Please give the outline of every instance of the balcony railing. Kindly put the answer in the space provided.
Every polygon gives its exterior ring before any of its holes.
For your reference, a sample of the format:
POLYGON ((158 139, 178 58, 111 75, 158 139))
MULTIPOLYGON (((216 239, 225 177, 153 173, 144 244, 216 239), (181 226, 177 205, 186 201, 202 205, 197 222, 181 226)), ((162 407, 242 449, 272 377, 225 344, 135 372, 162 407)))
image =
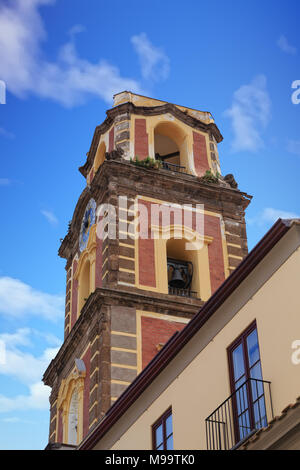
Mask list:
POLYGON ((162 168, 170 171, 182 173, 187 173, 186 168, 187 167, 171 163, 164 161, 162 161, 162 168))
POLYGON ((197 292, 190 290, 192 289, 186 288, 178 288, 169 286, 168 289, 168 293, 173 295, 185 297, 190 297, 197 298, 197 292))
POLYGON ((237 447, 253 433, 257 430, 268 425, 268 423, 273 417, 273 411, 270 382, 253 378, 251 378, 246 381, 230 396, 206 419, 206 437, 208 450, 229 450, 237 447))

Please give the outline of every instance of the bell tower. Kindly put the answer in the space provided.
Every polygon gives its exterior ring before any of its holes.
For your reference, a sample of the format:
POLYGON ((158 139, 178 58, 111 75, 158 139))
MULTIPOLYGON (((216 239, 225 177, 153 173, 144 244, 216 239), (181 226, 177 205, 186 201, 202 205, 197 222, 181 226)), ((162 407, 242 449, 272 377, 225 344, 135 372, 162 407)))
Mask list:
POLYGON ((126 91, 115 95, 113 108, 108 110, 106 120, 96 128, 86 161, 79 170, 88 183, 79 198, 66 235, 59 250, 59 255, 66 259, 66 295, 64 343, 44 374, 44 384, 51 386, 49 446, 78 444, 104 415, 127 387, 176 331, 181 330, 242 260, 248 254, 244 214, 251 197, 239 190, 232 175, 222 176, 217 145, 222 141, 222 136, 210 113, 201 111, 138 95, 126 91))

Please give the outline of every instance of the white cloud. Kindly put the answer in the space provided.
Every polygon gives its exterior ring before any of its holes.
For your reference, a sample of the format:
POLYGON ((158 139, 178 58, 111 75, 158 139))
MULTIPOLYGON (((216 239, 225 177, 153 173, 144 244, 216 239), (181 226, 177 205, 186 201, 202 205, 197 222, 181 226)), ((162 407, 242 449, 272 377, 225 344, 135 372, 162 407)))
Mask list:
POLYGON ((31 315, 37 315, 51 321, 55 321, 63 318, 64 310, 64 295, 58 295, 50 294, 37 290, 17 279, 6 277, 0 277, 0 314, 15 317, 21 317, 31 315))
POLYGON ((42 215, 44 216, 51 225, 53 225, 53 226, 58 224, 58 220, 57 218, 53 213, 53 212, 46 210, 41 210, 42 215))
POLYGON ((243 151, 256 151, 263 146, 262 133, 270 119, 271 101, 266 86, 266 77, 263 75, 258 75, 250 84, 241 86, 234 94, 233 101, 231 108, 225 111, 225 116, 230 118, 234 134, 234 139, 232 143, 232 149, 234 152, 243 151))
POLYGON ((93 63, 78 56, 73 40, 76 33, 83 30, 82 25, 76 25, 70 31, 70 42, 64 45, 59 52, 57 61, 51 62, 45 60, 42 53, 41 44, 46 38, 46 34, 42 20, 38 10, 41 5, 54 4, 53 0, 16 0, 0 7, 0 41, 1 77, 5 82, 8 90, 19 97, 25 97, 29 94, 34 94, 44 98, 49 98, 66 106, 74 106, 82 103, 90 96, 95 96, 111 103, 113 94, 122 90, 128 89, 135 92, 141 92, 141 88, 138 82, 133 79, 122 77, 118 68, 103 60, 93 63))
POLYGON ((255 217, 251 218, 247 218, 247 222, 251 225, 256 224, 260 225, 273 224, 280 218, 283 219, 291 219, 298 218, 300 217, 297 213, 277 209, 275 208, 265 208, 262 212, 255 217))
POLYGON ((136 35, 131 38, 131 41, 138 55, 141 64, 142 72, 142 76, 147 79, 150 79, 154 81, 164 80, 168 77, 170 69, 170 63, 169 59, 162 49, 154 46, 149 40, 145 33, 141 33, 138 35, 136 35))
POLYGON ((46 386, 41 382, 33 383, 29 388, 29 395, 18 395, 15 397, 8 397, 0 394, 0 412, 5 413, 18 410, 22 411, 30 409, 49 409, 49 401, 50 387, 46 386))
POLYGON ((293 154, 300 155, 300 141, 293 140, 289 140, 288 142, 288 146, 287 148, 289 152, 293 154))
POLYGON ((37 333, 36 330, 32 330, 28 328, 20 328, 14 333, 4 333, 0 335, 0 341, 4 342, 6 350, 5 358, 5 362, 0 364, 0 374, 12 377, 21 383, 26 385, 29 391, 28 395, 20 394, 15 397, 0 395, 0 412, 9 412, 18 410, 37 409, 47 409, 49 405, 48 401, 50 388, 44 385, 40 380, 43 374, 50 362, 56 355, 59 348, 46 348, 39 357, 24 351, 24 346, 32 346, 31 336, 37 333))
POLYGON ((295 55, 297 52, 297 48, 289 44, 288 40, 287 40, 286 36, 282 35, 281 35, 277 42, 277 44, 282 51, 288 54, 295 55))

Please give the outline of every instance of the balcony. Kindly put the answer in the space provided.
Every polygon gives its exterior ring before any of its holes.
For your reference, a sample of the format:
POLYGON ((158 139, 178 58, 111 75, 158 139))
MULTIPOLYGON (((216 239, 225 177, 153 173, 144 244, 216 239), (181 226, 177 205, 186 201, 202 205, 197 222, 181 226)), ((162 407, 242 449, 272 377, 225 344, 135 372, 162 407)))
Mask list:
POLYGON ((249 378, 212 413, 206 419, 206 437, 208 450, 231 450, 236 448, 252 434, 261 428, 266 427, 273 417, 273 410, 271 392, 271 382, 253 378, 249 378))
POLYGON ((198 298, 198 296, 197 292, 190 290, 192 289, 186 288, 180 288, 169 286, 168 288, 168 292, 169 294, 183 297, 187 297, 198 298))
POLYGON ((171 163, 164 161, 162 161, 162 169, 179 173, 182 173, 187 174, 187 171, 185 166, 182 166, 177 164, 171 163))

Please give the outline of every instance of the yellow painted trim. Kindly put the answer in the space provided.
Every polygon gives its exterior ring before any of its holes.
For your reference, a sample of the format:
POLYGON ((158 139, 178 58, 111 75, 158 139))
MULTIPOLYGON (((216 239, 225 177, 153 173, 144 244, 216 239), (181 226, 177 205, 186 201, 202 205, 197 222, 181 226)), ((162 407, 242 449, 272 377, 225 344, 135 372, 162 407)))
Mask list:
POLYGON ((99 367, 96 367, 93 371, 91 375, 90 374, 90 379, 94 374, 95 372, 99 371, 99 367))
POLYGON ((98 403, 97 399, 96 402, 95 400, 93 404, 89 409, 89 413, 93 408, 94 406, 98 404, 98 403))
POLYGON ((98 419, 96 417, 90 425, 89 426, 90 429, 97 421, 98 423, 98 419))
POLYGON ((119 254, 119 258, 122 259, 133 261, 134 259, 134 257, 132 258, 120 255, 119 254))
POLYGON ((135 338, 136 336, 137 335, 132 333, 122 332, 113 330, 112 329, 111 334, 124 336, 133 337, 135 338))
POLYGON ((137 351, 133 349, 122 348, 116 347, 115 347, 111 347, 111 350, 118 351, 126 352, 135 353, 136 355, 137 351))
POLYGON ((90 361, 92 361, 96 356, 100 354, 100 352, 98 351, 96 351, 93 356, 92 356, 90 361))
POLYGON ((89 394, 91 395, 95 389, 99 387, 99 384, 95 384, 95 385, 92 390, 91 390, 89 394))
POLYGON ((98 338, 99 340, 100 335, 97 335, 94 339, 92 343, 90 343, 90 347, 92 347, 97 340, 98 338))
POLYGON ((119 268, 119 271, 122 272, 135 273, 135 270, 124 268, 119 268))
POLYGON ((113 367, 116 367, 128 369, 133 370, 137 370, 137 366, 131 366, 124 364, 111 363, 112 368, 113 367))
POLYGON ((126 386, 130 385, 131 382, 119 380, 113 379, 112 378, 111 383, 115 384, 126 385, 128 385, 126 386))
POLYGON ((241 245, 236 244, 232 243, 228 243, 227 241, 227 246, 229 246, 239 248, 241 249, 242 248, 241 245))
POLYGON ((243 257, 235 255, 229 254, 228 257, 231 258, 239 259, 243 260, 243 257))
POLYGON ((102 277, 102 281, 105 277, 107 273, 108 275, 108 270, 107 269, 102 277))

